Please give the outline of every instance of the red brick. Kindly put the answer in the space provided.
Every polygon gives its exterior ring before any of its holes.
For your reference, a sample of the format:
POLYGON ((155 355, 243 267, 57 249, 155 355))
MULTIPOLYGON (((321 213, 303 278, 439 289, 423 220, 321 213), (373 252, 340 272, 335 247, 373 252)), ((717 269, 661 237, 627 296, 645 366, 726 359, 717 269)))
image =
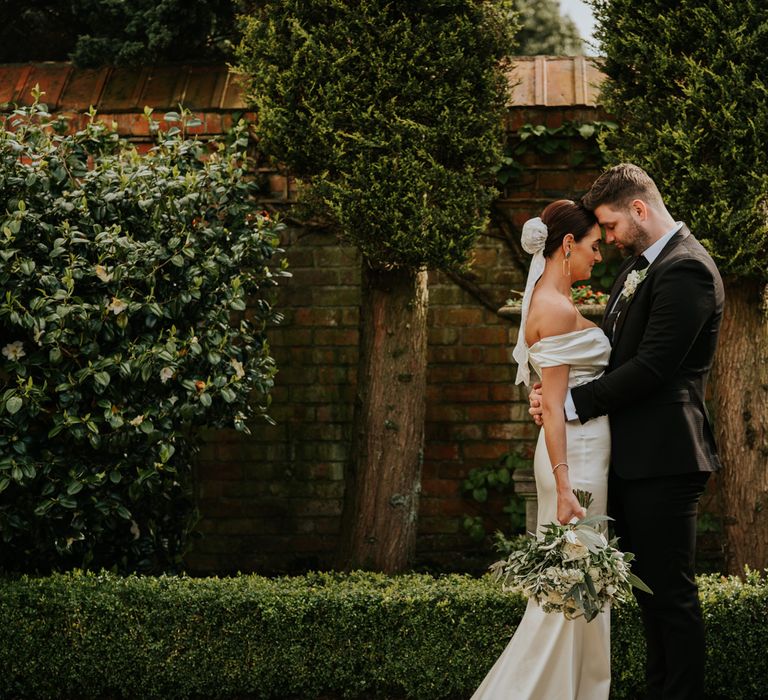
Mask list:
POLYGON ((488 389, 487 385, 481 384, 473 384, 475 385, 444 386, 442 392, 444 400, 448 402, 455 402, 464 403, 484 401, 488 400, 488 389))
POLYGON ((454 328, 438 328, 432 327, 428 329, 428 341, 429 345, 452 345, 458 342, 459 336, 459 331, 454 328))
POLYGON ((459 458, 459 452, 458 445, 454 444, 441 444, 429 443, 425 445, 424 454, 424 460, 450 460, 459 458))
POLYGON ((425 517, 418 520, 418 533, 456 533, 459 529, 459 524, 458 520, 454 518, 438 517, 425 517))
POLYGON ((323 346, 357 346, 359 342, 359 334, 357 330, 341 330, 320 329, 315 331, 314 337, 316 345, 323 346))
POLYGON ((477 326, 483 322, 484 318, 483 310, 479 308, 449 307, 435 307, 433 306, 430 311, 430 324, 439 327, 477 326))
POLYGON ((293 312, 292 319, 293 324, 301 326, 338 326, 341 318, 341 311, 332 309, 308 307, 297 309, 293 312))
POLYGON ((436 479, 422 479, 422 494, 424 497, 449 496, 460 494, 461 490, 461 486, 460 482, 456 480, 436 479))
POLYGON ((497 327, 490 327, 468 328, 463 329, 461 333, 461 339, 463 344, 468 345, 495 345, 508 344, 510 341, 509 336, 510 330, 502 325, 497 327))
POLYGON ((482 459, 495 460, 510 451, 510 444, 505 440, 504 442, 465 442, 462 446, 462 453, 465 458, 472 459, 482 459))

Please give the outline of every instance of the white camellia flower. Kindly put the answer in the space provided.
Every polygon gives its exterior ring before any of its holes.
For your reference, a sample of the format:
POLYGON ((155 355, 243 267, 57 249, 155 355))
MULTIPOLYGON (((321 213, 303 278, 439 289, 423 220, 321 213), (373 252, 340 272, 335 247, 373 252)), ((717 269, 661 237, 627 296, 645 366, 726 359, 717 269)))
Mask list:
POLYGON ((110 282, 113 276, 111 272, 110 274, 105 267, 101 265, 95 265, 95 275, 103 282, 105 283, 110 282))
POLYGON ((2 353, 8 360, 15 361, 26 355, 24 350, 22 341, 15 341, 8 344, 2 348, 2 353))
POLYGON ((237 379, 242 379, 245 375, 244 367, 241 362, 234 358, 233 357, 230 361, 231 366, 234 368, 237 379))
POLYGON ((130 425, 135 426, 139 426, 144 421, 144 417, 143 415, 139 415, 130 421, 130 425))
POLYGON ((172 368, 168 367, 163 367, 160 372, 160 380, 163 384, 173 377, 174 372, 172 368))
POLYGON ((117 297, 112 297, 112 300, 108 306, 107 309, 117 315, 121 313, 126 309, 128 305, 117 297))

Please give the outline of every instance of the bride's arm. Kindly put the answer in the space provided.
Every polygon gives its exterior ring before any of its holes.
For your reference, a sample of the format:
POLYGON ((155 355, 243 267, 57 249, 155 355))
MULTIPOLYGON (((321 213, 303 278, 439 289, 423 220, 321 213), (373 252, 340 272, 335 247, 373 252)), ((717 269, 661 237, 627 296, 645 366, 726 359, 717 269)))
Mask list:
POLYGON ((544 425, 545 443, 556 483, 557 499, 557 516, 560 524, 566 524, 574 518, 584 518, 587 512, 580 506, 572 489, 567 461, 567 444, 565 420, 563 407, 568 386, 569 370, 568 364, 542 368, 543 377, 542 406, 544 425))

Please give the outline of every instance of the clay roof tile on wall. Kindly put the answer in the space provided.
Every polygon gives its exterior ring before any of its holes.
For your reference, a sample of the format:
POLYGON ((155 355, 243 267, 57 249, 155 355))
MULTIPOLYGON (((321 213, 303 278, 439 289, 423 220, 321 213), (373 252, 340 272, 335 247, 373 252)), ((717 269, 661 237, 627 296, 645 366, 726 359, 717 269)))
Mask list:
MULTIPOLYGON (((117 113, 121 112, 142 113, 145 105, 158 110, 176 110, 180 103, 193 110, 212 111, 247 110, 239 77, 230 73, 225 64, 181 66, 150 66, 139 68, 105 68, 94 70, 73 67, 71 63, 48 62, 31 64, 0 64, 0 104, 30 104, 31 90, 37 83, 46 94, 44 100, 51 110, 83 112, 93 105, 101 112, 117 113)), ((599 84, 604 77, 593 60, 583 57, 536 57, 516 57, 508 76, 510 88, 510 106, 595 106, 599 99, 599 84)))

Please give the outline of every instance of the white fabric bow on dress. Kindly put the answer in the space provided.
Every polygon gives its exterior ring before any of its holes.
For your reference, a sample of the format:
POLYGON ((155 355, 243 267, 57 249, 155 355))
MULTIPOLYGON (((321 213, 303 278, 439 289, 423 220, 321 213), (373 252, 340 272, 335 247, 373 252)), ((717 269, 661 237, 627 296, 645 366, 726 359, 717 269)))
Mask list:
POLYGON ((549 230, 539 216, 526 221, 522 229, 521 243, 524 250, 533 256, 531 262, 522 302, 520 328, 516 345, 513 351, 513 357, 518 364, 518 368, 515 383, 518 384, 523 383, 530 384, 529 348, 525 339, 525 327, 532 294, 536 283, 543 273, 545 266, 545 259, 543 254, 549 230))

